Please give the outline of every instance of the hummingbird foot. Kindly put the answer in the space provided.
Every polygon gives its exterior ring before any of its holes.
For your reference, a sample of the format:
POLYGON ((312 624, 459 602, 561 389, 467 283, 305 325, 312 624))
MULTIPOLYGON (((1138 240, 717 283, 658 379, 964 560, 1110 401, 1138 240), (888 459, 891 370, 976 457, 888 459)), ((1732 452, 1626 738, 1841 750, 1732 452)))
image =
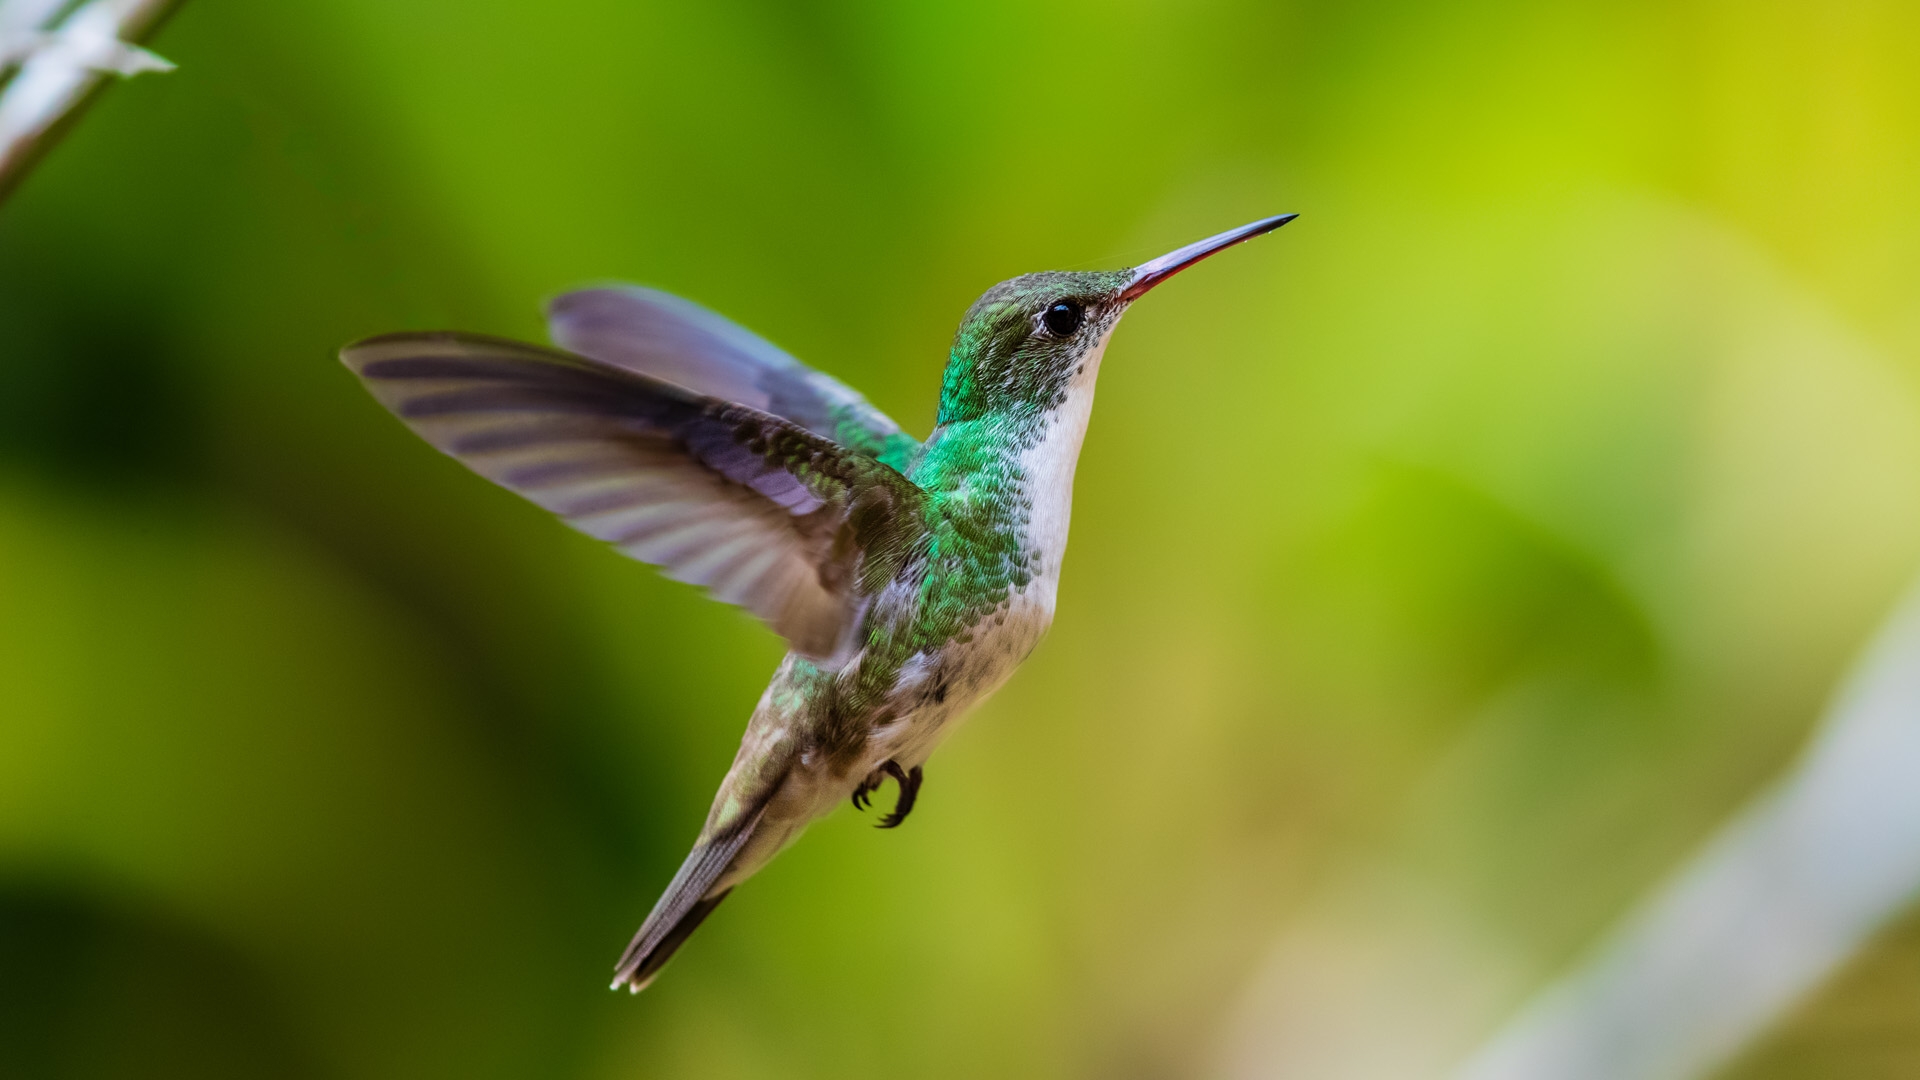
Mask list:
POLYGON ((896 762, 890 759, 881 768, 895 779, 900 789, 895 808, 878 823, 875 827, 886 829, 894 828, 904 822, 912 810, 923 780, 922 768, 918 765, 906 771, 896 762))

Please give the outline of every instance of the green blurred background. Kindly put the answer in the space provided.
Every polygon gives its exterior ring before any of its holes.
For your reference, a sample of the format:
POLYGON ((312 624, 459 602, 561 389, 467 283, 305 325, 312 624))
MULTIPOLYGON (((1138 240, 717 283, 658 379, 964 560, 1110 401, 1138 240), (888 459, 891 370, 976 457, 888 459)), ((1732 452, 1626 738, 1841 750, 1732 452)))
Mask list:
MULTIPOLYGON (((1371 1037, 1456 1056, 1469 1049, 1794 756, 1837 681, 1920 562, 1920 19, 1910 3, 995 3, 189 0, 150 45, 180 69, 113 87, 0 212, 0 1075, 28 1077, 1205 1077, 1240 1068, 1277 1001, 1377 1024, 1371 1037), (1178 279, 1129 316, 1112 349, 1079 476, 1073 548, 1050 641, 935 759, 911 826, 889 834, 843 810, 739 892, 640 999, 605 991, 613 959, 681 858, 781 646, 756 623, 601 547, 432 452, 372 402, 333 358, 348 339, 403 328, 453 327, 541 339, 541 299, 596 279, 643 281, 705 302, 845 380, 924 435, 953 324, 979 290, 1020 271, 1126 265, 1213 231, 1286 210, 1300 222, 1178 279)), ((1736 1066, 1739 1077, 1898 1077, 1920 1070, 1920 922, 1892 930, 1736 1066)))

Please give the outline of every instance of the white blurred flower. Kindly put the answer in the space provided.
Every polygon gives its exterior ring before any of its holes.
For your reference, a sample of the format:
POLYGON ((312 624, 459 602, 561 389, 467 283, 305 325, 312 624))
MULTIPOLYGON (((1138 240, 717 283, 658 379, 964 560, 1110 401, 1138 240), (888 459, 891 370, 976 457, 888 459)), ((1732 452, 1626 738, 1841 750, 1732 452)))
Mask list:
POLYGON ((34 147, 66 112, 80 103, 105 73, 126 77, 149 71, 171 71, 174 64, 123 39, 149 26, 173 0, 90 0, 59 19, 69 0, 0 0, 0 75, 13 71, 0 94, 0 193, 32 154, 34 147))
POLYGON ((133 0, 96 0, 81 7, 54 29, 49 25, 66 4, 65 0, 0 0, 0 67, 42 63, 129 76, 144 72, 173 70, 174 65, 154 53, 121 40, 122 31, 132 17, 149 5, 133 0))

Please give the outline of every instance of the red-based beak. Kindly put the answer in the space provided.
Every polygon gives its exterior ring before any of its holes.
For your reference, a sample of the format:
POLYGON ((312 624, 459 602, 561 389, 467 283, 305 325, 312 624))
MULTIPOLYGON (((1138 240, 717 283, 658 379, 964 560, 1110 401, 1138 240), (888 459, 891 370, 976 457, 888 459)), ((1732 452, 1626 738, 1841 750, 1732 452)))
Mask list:
POLYGON ((1130 302, 1185 268, 1225 248, 1279 228, 1299 216, 1293 212, 1263 219, 1188 245, 1134 268, 1132 279, 1120 295, 1119 300, 1130 302))

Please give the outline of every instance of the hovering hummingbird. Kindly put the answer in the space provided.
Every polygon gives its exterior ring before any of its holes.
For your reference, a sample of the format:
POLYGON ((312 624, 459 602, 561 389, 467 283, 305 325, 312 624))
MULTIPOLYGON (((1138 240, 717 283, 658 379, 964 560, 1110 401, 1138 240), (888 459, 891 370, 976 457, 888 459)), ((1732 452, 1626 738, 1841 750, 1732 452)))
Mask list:
POLYGON ((1215 235, 1126 271, 1032 273, 994 285, 965 312, 945 367, 935 430, 920 444, 853 390, 722 317, 670 294, 632 286, 565 293, 549 305, 549 331, 561 350, 461 332, 395 333, 352 343, 340 355, 380 402, 438 449, 628 554, 763 618, 791 647, 759 701, 696 844, 618 962, 613 986, 642 990, 719 902, 845 797, 863 811, 887 777, 897 783, 897 801, 878 827, 897 827, 914 809, 927 757, 967 711, 1002 685, 1051 625, 1071 509, 1072 483, 1105 346, 1125 310, 1155 285, 1213 253, 1287 224, 1288 213, 1215 235))

